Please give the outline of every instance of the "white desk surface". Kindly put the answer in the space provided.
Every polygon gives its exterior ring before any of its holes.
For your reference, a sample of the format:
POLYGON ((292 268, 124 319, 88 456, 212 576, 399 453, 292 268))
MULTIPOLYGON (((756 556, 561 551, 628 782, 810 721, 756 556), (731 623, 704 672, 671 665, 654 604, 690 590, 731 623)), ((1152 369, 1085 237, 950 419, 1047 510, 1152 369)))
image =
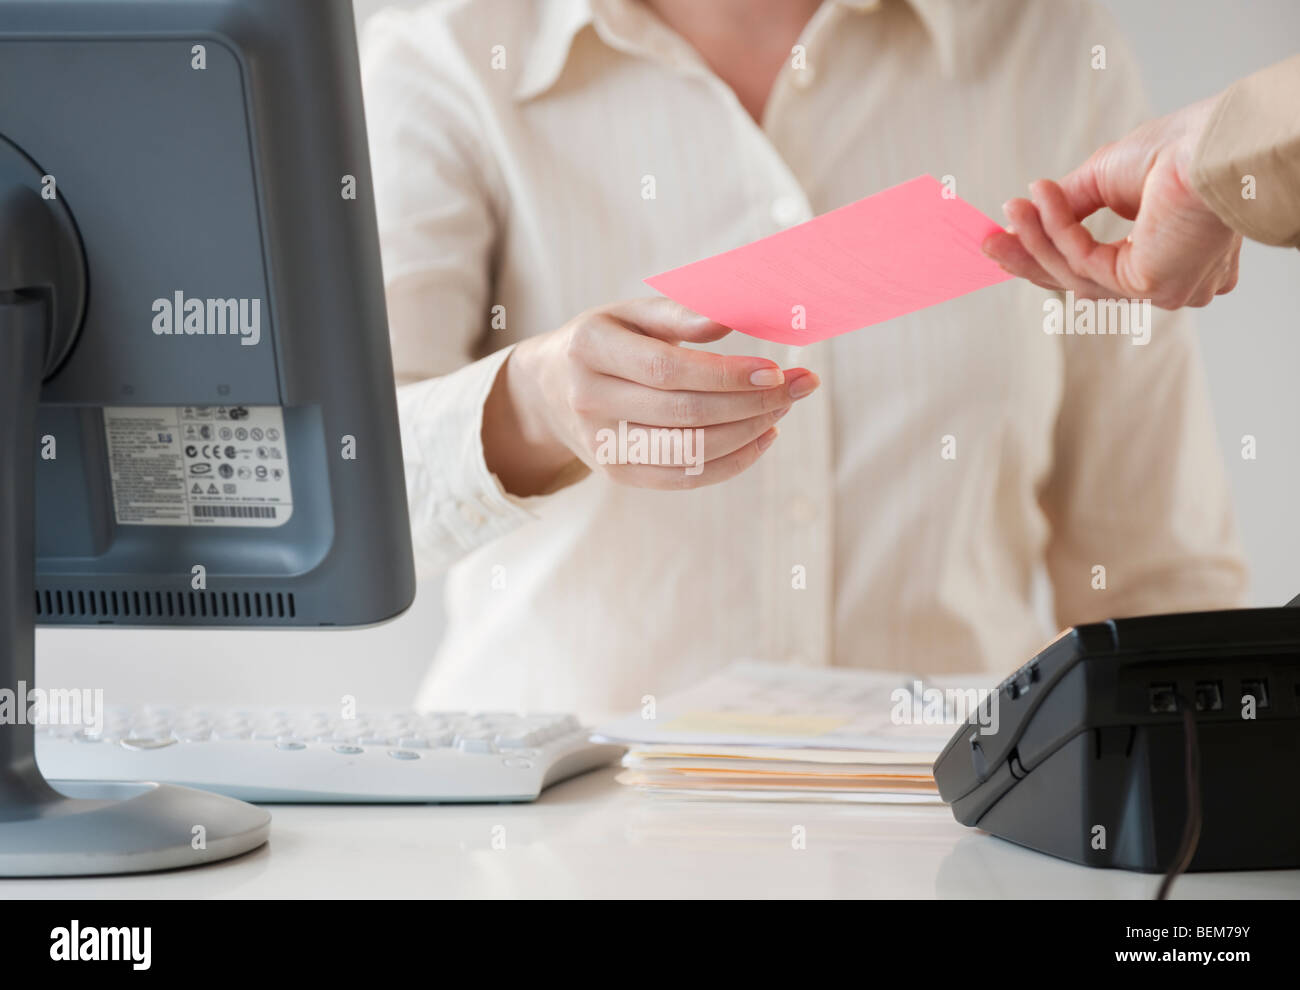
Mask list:
MULTIPOLYGON (((1155 893, 1158 877, 1080 867, 1022 849, 957 824, 946 807, 856 806, 803 803, 672 802, 649 798, 614 782, 615 768, 604 768, 555 786, 534 804, 437 806, 274 806, 270 844, 235 860, 194 869, 129 877, 0 881, 0 898, 488 898, 828 898, 1149 898, 1155 893), (806 849, 792 848, 792 828, 805 827, 806 849), (494 837, 504 838, 504 848, 494 848, 494 837)), ((1175 884, 1175 898, 1294 898, 1300 895, 1300 871, 1186 875, 1175 884)))

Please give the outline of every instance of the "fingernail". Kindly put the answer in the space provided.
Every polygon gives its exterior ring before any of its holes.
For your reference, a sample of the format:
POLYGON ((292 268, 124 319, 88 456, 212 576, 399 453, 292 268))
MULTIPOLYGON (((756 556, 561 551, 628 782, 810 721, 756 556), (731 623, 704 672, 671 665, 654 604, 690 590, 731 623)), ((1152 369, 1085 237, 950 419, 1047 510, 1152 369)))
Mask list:
POLYGON ((756 442, 757 449, 761 453, 767 450, 774 441, 779 433, 779 430, 775 425, 758 438, 756 442))
POLYGON ((793 406, 787 406, 777 412, 774 418, 774 422, 778 421, 786 415, 790 410, 793 406))
POLYGON ((778 368, 765 368, 756 371, 751 374, 749 380, 752 385, 762 387, 769 387, 779 385, 783 383, 785 379, 782 370, 778 368))
POLYGON ((812 393, 819 386, 819 381, 814 374, 810 373, 798 378, 789 384, 788 391, 792 399, 799 399, 812 393))

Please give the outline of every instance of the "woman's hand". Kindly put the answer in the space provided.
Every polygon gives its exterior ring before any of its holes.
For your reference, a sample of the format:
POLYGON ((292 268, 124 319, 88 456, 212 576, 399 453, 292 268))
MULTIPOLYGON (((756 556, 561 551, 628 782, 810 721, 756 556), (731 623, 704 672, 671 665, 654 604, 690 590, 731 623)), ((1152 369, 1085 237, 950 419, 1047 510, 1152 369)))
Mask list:
POLYGON ((579 315, 557 330, 520 342, 503 367, 485 406, 483 437, 488 466, 511 494, 524 495, 539 493, 575 458, 619 483, 655 489, 690 489, 727 480, 752 465, 777 436, 776 424, 796 400, 810 394, 820 383, 816 375, 805 369, 783 370, 764 358, 722 355, 678 346, 681 342, 703 343, 718 340, 731 330, 664 298, 646 298, 599 307, 579 315), (695 464, 606 463, 610 435, 618 436, 621 421, 631 436, 633 429, 699 431, 687 440, 695 464))

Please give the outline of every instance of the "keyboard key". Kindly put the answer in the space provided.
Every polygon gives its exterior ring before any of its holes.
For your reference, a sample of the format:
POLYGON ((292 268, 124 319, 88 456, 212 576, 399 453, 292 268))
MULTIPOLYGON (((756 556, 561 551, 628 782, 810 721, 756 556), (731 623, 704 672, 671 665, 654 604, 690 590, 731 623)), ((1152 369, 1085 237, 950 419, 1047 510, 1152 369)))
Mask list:
POLYGON ((389 750, 387 755, 398 760, 407 761, 412 760, 416 760, 420 758, 420 754, 407 749, 389 750))
POLYGON ((528 731, 525 727, 522 731, 518 729, 511 732, 497 734, 495 740, 498 747, 505 748, 516 748, 537 746, 542 740, 542 733, 537 730, 528 731))
POLYGON ((495 749, 492 739, 492 733, 484 731, 457 734, 455 741, 456 747, 462 752, 471 753, 492 753, 495 749))
POLYGON ((177 739, 169 737, 133 737, 121 739, 121 745, 126 749, 142 751, 161 749, 176 744, 177 739))

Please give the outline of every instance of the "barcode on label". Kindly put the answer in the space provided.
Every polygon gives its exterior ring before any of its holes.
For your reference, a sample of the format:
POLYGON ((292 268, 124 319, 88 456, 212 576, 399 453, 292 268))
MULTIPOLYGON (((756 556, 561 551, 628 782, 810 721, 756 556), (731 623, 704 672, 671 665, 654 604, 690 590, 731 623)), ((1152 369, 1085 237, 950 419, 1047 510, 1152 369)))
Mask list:
POLYGON ((250 506, 198 505, 193 505, 192 509, 194 517, 219 518, 264 519, 276 519, 276 507, 250 506))

